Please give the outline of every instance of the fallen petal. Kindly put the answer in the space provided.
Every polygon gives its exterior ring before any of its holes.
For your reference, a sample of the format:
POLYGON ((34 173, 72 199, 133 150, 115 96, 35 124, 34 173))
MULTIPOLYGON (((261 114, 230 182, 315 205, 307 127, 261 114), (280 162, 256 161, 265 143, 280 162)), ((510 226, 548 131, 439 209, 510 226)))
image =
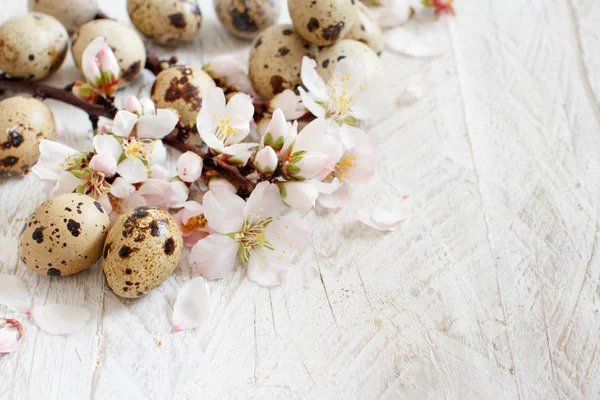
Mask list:
POLYGON ((193 329, 199 326, 209 317, 211 308, 209 288, 204 278, 198 277, 188 282, 182 287, 177 296, 172 319, 176 331, 193 329))
POLYGON ((385 208, 381 206, 377 206, 369 213, 362 211, 357 212, 356 218, 366 225, 372 228, 383 231, 393 231, 399 228, 402 221, 406 219, 409 215, 385 208))
POLYGON ((0 353, 10 353, 18 349, 20 340, 22 339, 23 333, 22 327, 21 323, 16 320, 12 319, 8 319, 0 318, 0 353))
POLYGON ((40 329, 50 334, 59 335, 64 335, 74 333, 84 326, 91 316, 90 312, 84 308, 72 305, 66 305, 52 304, 39 307, 31 310, 30 314, 40 329))
POLYGON ((0 274, 0 304, 19 312, 26 313, 30 306, 30 296, 27 288, 23 280, 16 276, 12 275, 0 274))
POLYGON ((424 23, 417 20, 411 20, 405 24, 389 31, 384 35, 386 44, 390 49, 399 53, 414 57, 434 57, 446 53, 450 46, 444 26, 441 22, 429 23, 424 23))

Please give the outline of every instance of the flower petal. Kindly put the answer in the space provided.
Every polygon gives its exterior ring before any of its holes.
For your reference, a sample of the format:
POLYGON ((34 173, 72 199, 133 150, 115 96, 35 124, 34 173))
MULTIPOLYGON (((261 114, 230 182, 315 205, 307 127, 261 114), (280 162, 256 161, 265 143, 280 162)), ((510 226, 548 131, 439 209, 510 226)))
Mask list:
POLYGON ((402 221, 407 218, 407 215, 396 212, 380 206, 377 206, 369 213, 362 211, 357 212, 356 217, 357 219, 366 225, 375 229, 385 231, 393 231, 399 228, 402 221))
POLYGON ((319 191, 315 186, 308 182, 298 181, 288 181, 280 185, 280 191, 282 195, 283 202, 293 209, 305 209, 314 207, 315 202, 319 195, 319 191))
POLYGON ((267 259, 269 260, 267 261, 263 259, 264 255, 263 254, 269 250, 265 250, 252 255, 249 260, 247 267, 247 277, 261 286, 272 287, 279 285, 285 281, 289 272, 293 266, 291 262, 285 257, 280 260, 267 259))
POLYGON ((323 193, 319 196, 318 201, 320 205, 324 207, 329 209, 333 209, 344 208, 348 206, 350 201, 349 188, 348 184, 343 183, 337 190, 330 193, 323 193))
POLYGON ((1 304, 11 309, 19 312, 26 313, 30 306, 30 296, 27 288, 23 280, 17 276, 4 274, 0 274, 0 304, 1 304))
POLYGON ((114 136, 110 135, 105 135, 102 134, 94 136, 93 141, 94 148, 97 154, 108 153, 112 155, 115 160, 119 160, 122 152, 122 146, 119 142, 114 136))
POLYGON ((180 179, 185 182, 191 183, 197 180, 201 175, 203 164, 202 158, 195 153, 190 151, 188 151, 180 155, 177 162, 177 172, 180 179))
POLYGON ((217 87, 211 89, 207 91, 202 100, 202 108, 198 115, 197 120, 199 120, 204 116, 209 116, 213 121, 213 118, 217 119, 225 115, 226 102, 224 93, 222 88, 217 87))
POLYGON ((179 115, 174 109, 158 109, 156 114, 145 114, 140 117, 137 123, 137 133, 139 138, 161 139, 173 131, 173 130, 179 121, 179 115))
POLYGON ((228 116, 239 116, 248 121, 252 120, 254 113, 254 107, 251 99, 249 95, 242 93, 238 93, 233 96, 228 102, 224 113, 228 116))
POLYGON ((326 110, 325 107, 319 104, 314 100, 310 94, 305 91, 302 87, 298 87, 303 104, 315 117, 320 118, 325 118, 326 114, 326 110))
POLYGON ((22 332, 22 325, 17 321, 13 319, 8 319, 0 318, 0 354, 5 353, 10 353, 17 350, 23 335, 22 332))
POLYGON ((110 153, 107 152, 94 155, 90 161, 89 166, 92 169, 99 172, 103 172, 107 177, 112 177, 116 173, 117 167, 117 162, 115 158, 110 153))
POLYGON ((143 163, 141 160, 136 158, 132 160, 128 159, 123 160, 118 166, 117 170, 118 174, 132 184, 139 183, 145 181, 148 177, 147 167, 143 163))
POLYGON ((142 106, 140 102, 136 97, 132 95, 128 95, 125 100, 124 105, 124 107, 127 111, 140 115, 142 114, 142 106))
POLYGON ((215 188, 204 195, 203 199, 204 215, 212 229, 220 233, 225 234, 239 232, 242 228, 244 220, 244 215, 243 210, 246 204, 245 201, 235 194, 223 188, 215 188))
POLYGON ((148 161, 150 165, 159 164, 165 164, 167 157, 167 151, 166 147, 161 140, 154 140, 153 143, 152 153, 151 154, 148 161))
POLYGON ((137 115, 126 110, 121 110, 117 112, 117 113, 110 128, 111 132, 118 136, 123 137, 129 137, 138 120, 138 116, 137 115))
POLYGON ((61 194, 65 194, 74 192, 78 186, 82 184, 83 180, 75 176, 70 172, 64 171, 59 175, 58 179, 49 194, 49 197, 53 197, 61 194))
POLYGON ((265 181, 258 183, 248 199, 243 211, 243 215, 245 215, 248 220, 256 219, 256 221, 280 215, 285 210, 285 206, 282 201, 278 186, 265 181))
POLYGON ((297 95, 291 89, 287 89, 277 95, 269 101, 269 110, 273 113, 275 110, 280 109, 287 120, 294 120, 303 116, 307 111, 302 102, 302 97, 297 95))
POLYGON ((327 99, 327 87, 324 81, 316 71, 316 61, 304 55, 302 62, 301 72, 301 76, 302 82, 304 86, 310 92, 319 100, 323 101, 327 99))
POLYGON ((115 197, 121 199, 125 198, 129 196, 136 191, 135 187, 122 177, 117 177, 111 186, 110 193, 115 197))
POLYGON ((48 333, 56 335, 62 335, 74 333, 84 326, 91 316, 90 312, 84 308, 72 305, 66 305, 52 304, 33 309, 30 313, 38 327, 48 333))
POLYGON ((225 235, 217 234, 212 234, 197 242, 190 252, 189 257, 190 264, 197 268, 200 275, 207 279, 219 279, 225 277, 231 273, 234 269, 238 251, 239 244, 232 239, 225 235))
POLYGON ((409 21, 405 24, 387 32, 384 36, 386 45, 391 49, 399 53, 414 57, 433 57, 441 55, 447 52, 450 47, 449 42, 444 31, 444 26, 440 23, 423 23, 415 19, 409 21))
POLYGON ((142 113, 143 115, 150 114, 157 114, 155 105, 150 98, 146 97, 145 97, 141 99, 140 100, 140 104, 142 109, 142 113))
POLYGON ((197 328, 210 316, 211 306, 209 288, 204 278, 198 277, 186 283, 180 290, 177 295, 177 299, 175 303, 172 319, 174 327, 176 331, 192 329, 197 328))

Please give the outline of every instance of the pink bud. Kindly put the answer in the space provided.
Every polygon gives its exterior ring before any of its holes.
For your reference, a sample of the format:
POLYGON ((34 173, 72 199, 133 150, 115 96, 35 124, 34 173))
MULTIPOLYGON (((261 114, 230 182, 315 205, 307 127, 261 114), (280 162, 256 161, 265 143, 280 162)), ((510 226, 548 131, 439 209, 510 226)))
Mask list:
POLYGON ((82 58, 82 68, 85 76, 89 84, 94 88, 107 95, 112 95, 116 91, 120 74, 120 68, 117 60, 111 48, 105 42, 104 37, 98 37, 89 44, 84 51, 82 58))
POLYGON ((10 353, 16 350, 19 346, 19 342, 23 335, 22 326, 17 320, 0 318, 0 353, 10 353))
POLYGON ((270 175, 274 172, 277 167, 278 163, 278 158, 275 152, 272 147, 266 146, 257 152, 255 158, 254 163, 258 171, 263 175, 270 175))

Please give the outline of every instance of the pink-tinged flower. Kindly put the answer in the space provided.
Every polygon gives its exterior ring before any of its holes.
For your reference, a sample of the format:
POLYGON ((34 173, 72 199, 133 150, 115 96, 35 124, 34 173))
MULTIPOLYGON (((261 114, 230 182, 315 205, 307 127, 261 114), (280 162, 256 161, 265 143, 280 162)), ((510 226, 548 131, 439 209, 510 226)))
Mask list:
POLYGON ((210 230, 206 219, 203 214, 203 208, 201 204, 195 201, 188 201, 184 203, 183 207, 174 217, 181 228, 185 247, 192 247, 201 239, 202 239, 208 235, 210 230))
POLYGON ((10 353, 18 349, 19 343, 23 336, 23 331, 21 323, 17 320, 0 318, 0 353, 10 353))
POLYGON ((211 310, 210 295, 208 284, 201 276, 186 283, 180 290, 177 295, 177 299, 175 303, 172 319, 175 331, 187 330, 196 328, 209 318, 211 310))
POLYGON ((309 90, 308 94, 302 87, 298 87, 305 107, 318 118, 332 119, 341 124, 357 125, 358 120, 363 120, 369 117, 376 111, 378 94, 373 90, 366 90, 366 86, 370 78, 364 61, 358 58, 345 58, 338 63, 332 76, 326 84, 316 71, 316 62, 305 56, 302 63, 301 77, 304 85, 309 90))
POLYGON ((235 56, 231 55, 223 55, 215 58, 203 67, 203 70, 209 74, 214 80, 221 81, 220 85, 235 91, 248 94, 254 97, 255 93, 252 87, 250 80, 246 71, 246 67, 247 63, 235 56))
POLYGON ((254 109, 250 97, 244 94, 235 94, 226 105, 224 91, 220 88, 215 88, 208 91, 203 100, 203 106, 197 117, 196 124, 200 136, 207 146, 218 153, 229 155, 229 162, 245 165, 252 153, 251 149, 256 147, 257 143, 241 143, 248 135, 250 131, 250 123, 253 119, 254 109))
POLYGON ((295 120, 301 117, 307 113, 307 111, 303 104, 301 96, 296 95, 292 90, 288 89, 278 94, 268 102, 268 109, 272 114, 277 109, 281 110, 287 120, 295 120))
POLYGON ((333 171, 333 176, 338 178, 340 182, 361 183, 365 183, 369 181, 375 173, 376 163, 376 147, 372 145, 366 133, 361 129, 347 125, 343 125, 340 130, 340 135, 345 148, 344 152, 340 158, 335 164, 333 171))
POLYGON ((277 155, 272 147, 268 146, 263 148, 257 152, 254 160, 254 164, 258 172, 265 176, 270 176, 274 172, 277 167, 279 161, 277 155))
POLYGON ((260 182, 246 201, 236 195, 222 189, 206 192, 203 201, 204 215, 214 233, 199 241, 192 249, 188 259, 199 271, 201 275, 208 279, 216 279, 225 277, 232 271, 238 254, 243 262, 248 264, 247 277, 263 286, 274 286, 282 283, 292 266, 290 257, 296 251, 306 246, 310 240, 310 231, 306 222, 293 215, 281 215, 285 208, 281 200, 278 187, 267 182, 260 182))
POLYGON ((426 7, 430 7, 435 9, 435 14, 438 18, 443 15, 455 15, 455 11, 453 5, 454 0, 422 0, 422 4, 426 7))
POLYGON ((203 162, 202 158, 195 153, 190 151, 188 151, 179 156, 177 164, 177 172, 179 177, 182 181, 190 183, 194 182, 200 178, 202 171, 203 166, 203 162))
POLYGON ((97 99, 98 99, 99 95, 90 85, 81 81, 76 81, 73 85, 71 90, 74 95, 79 98, 89 103, 96 103, 97 99))
POLYGON ((83 72, 89 84, 98 91, 108 96, 112 96, 117 89, 120 72, 120 68, 117 60, 112 50, 103 37, 98 37, 91 42, 86 48, 82 56, 82 66, 83 72))

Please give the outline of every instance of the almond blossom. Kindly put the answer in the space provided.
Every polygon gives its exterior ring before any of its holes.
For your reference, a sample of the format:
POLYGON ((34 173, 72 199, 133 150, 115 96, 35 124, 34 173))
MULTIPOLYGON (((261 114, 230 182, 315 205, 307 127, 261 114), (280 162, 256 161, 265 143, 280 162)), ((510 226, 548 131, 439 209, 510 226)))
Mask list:
POLYGON ((252 153, 251 149, 256 147, 257 143, 241 143, 248 135, 250 131, 250 123, 253 119, 254 107, 249 96, 239 93, 235 95, 226 103, 224 92, 221 88, 213 88, 207 92, 203 99, 203 106, 197 117, 196 125, 201 138, 207 146, 217 153, 228 155, 227 160, 232 163, 245 165, 252 153))
POLYGON ((120 73, 120 68, 117 60, 111 48, 106 42, 104 37, 96 37, 86 48, 83 53, 81 64, 83 72, 89 85, 94 89, 102 94, 110 96, 117 90, 120 73))
POLYGON ((246 202, 238 196, 219 187, 206 193, 203 200, 204 215, 210 226, 215 232, 196 243, 189 255, 190 263, 196 267, 202 276, 208 279, 218 279, 226 276, 233 271, 238 253, 241 260, 248 265, 247 276, 252 280, 263 286, 273 286, 281 284, 292 266, 290 257, 296 251, 305 247, 310 239, 310 230, 305 221, 291 214, 282 215, 286 208, 283 204, 276 185, 261 181, 256 187, 246 202))
POLYGON ((337 65, 332 77, 326 84, 316 71, 316 62, 305 56, 302 63, 301 79, 308 92, 298 86, 304 105, 312 114, 318 118, 332 119, 339 124, 345 123, 355 126, 359 121, 367 118, 373 114, 373 109, 377 104, 375 91, 367 91, 365 87, 367 80, 367 73, 365 63, 360 59, 343 58, 337 65))
POLYGON ((23 336, 23 331, 22 326, 20 322, 14 319, 10 319, 0 318, 0 353, 10 353, 18 349, 19 343, 23 336))
POLYGON ((199 240, 204 238, 210 233, 210 229, 208 225, 208 222, 204 216, 203 212, 203 208, 201 204, 195 201, 188 201, 184 203, 182 208, 174 216, 175 221, 178 223, 181 229, 185 247, 193 247, 199 240))

